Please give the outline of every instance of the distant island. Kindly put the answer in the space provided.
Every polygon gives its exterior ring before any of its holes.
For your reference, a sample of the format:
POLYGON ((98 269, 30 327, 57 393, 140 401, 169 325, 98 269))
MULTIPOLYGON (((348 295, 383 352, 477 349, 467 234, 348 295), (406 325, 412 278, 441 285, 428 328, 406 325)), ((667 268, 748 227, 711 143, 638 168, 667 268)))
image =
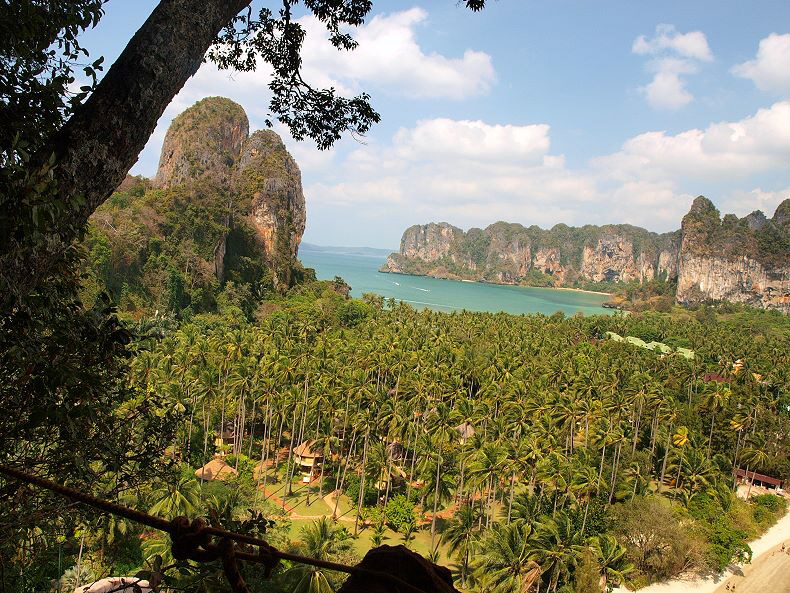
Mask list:
POLYGON ((473 228, 466 231, 445 222, 411 226, 404 232, 399 252, 390 255, 380 271, 503 284, 562 287, 618 292, 626 285, 650 285, 682 304, 694 304, 709 301, 725 301, 790 312, 790 199, 783 200, 770 219, 758 210, 741 219, 729 213, 722 218, 711 201, 702 196, 695 199, 679 230, 661 234, 627 224, 575 227, 559 224, 548 230, 499 221, 483 229, 473 228))

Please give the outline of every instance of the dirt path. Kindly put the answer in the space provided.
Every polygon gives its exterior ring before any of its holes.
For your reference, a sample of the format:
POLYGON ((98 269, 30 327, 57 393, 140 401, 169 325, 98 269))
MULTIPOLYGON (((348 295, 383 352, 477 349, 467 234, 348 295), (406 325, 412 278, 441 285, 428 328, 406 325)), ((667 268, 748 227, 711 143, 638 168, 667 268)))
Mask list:
POLYGON ((742 570, 743 576, 736 574, 729 577, 716 589, 714 593, 726 593, 733 590, 737 593, 790 593, 790 555, 782 552, 779 546, 756 559, 752 564, 744 566, 742 570), (728 584, 731 588, 727 589, 728 584))

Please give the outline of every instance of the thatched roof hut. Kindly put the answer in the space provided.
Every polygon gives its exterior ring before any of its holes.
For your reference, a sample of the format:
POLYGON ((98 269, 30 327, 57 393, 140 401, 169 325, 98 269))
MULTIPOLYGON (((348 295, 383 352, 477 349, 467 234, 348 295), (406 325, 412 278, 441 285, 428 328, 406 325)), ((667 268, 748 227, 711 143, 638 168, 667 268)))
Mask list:
POLYGON ((225 480, 237 475, 237 471, 220 458, 215 458, 194 472, 198 478, 209 481, 216 480, 225 480))
POLYGON ((308 440, 310 441, 305 441, 296 447, 294 449, 294 455, 304 460, 308 460, 313 459, 319 460, 323 459, 323 454, 320 452, 316 452, 311 449, 315 446, 315 440, 308 440))
POLYGON ((464 440, 471 438, 475 435, 475 428, 470 424, 465 422, 455 427, 455 431, 459 434, 461 439, 464 440))

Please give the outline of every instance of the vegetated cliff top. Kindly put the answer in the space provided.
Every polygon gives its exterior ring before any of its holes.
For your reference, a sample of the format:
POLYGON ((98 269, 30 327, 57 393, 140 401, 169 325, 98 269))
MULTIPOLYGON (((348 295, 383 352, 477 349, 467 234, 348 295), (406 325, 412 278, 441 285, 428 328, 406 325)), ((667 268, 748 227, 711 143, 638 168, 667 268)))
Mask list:
POLYGON ((486 251, 492 242, 505 244, 515 242, 529 246, 532 251, 556 248, 560 250, 563 264, 578 261, 585 246, 593 246, 601 239, 621 237, 631 242, 635 259, 642 253, 656 255, 664 250, 675 251, 678 247, 680 231, 657 233, 629 224, 586 225, 579 227, 574 227, 562 223, 554 225, 551 229, 544 229, 536 225, 526 227, 522 224, 498 221, 482 229, 473 227, 466 231, 445 222, 422 225, 413 225, 404 232, 401 245, 422 228, 433 226, 451 230, 455 243, 451 249, 467 253, 472 259, 482 263, 486 251))
POLYGON ((249 121, 243 108, 229 99, 218 97, 209 97, 198 102, 174 118, 166 134, 162 149, 158 170, 154 180, 155 187, 168 187, 204 177, 212 178, 223 182, 228 180, 231 169, 236 162, 249 133, 249 121))
POLYGON ((694 201, 689 212, 682 221, 683 250, 691 254, 732 259, 746 256, 770 267, 782 267, 790 265, 790 199, 785 199, 777 208, 772 218, 768 218, 759 209, 741 219, 730 213, 721 218, 718 210, 712 202, 703 196, 699 196, 694 201))
POLYGON ((175 118, 166 135, 155 181, 129 176, 92 217, 87 239, 88 265, 96 281, 96 288, 113 292, 122 309, 141 312, 176 311, 209 312, 229 303, 248 310, 269 291, 287 289, 294 275, 302 272, 296 256, 305 221, 305 208, 299 168, 276 133, 268 129, 248 136, 248 119, 242 107, 226 98, 212 97, 200 101, 175 118))

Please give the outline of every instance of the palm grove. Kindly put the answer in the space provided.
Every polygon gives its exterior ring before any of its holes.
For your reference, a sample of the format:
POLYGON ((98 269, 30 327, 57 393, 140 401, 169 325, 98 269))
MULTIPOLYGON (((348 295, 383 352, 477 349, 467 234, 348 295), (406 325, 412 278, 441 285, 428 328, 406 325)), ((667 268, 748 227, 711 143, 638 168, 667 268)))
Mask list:
MULTIPOLYGON (((345 129, 362 132, 378 119, 363 96, 350 101, 306 86, 298 75, 300 31, 288 12, 248 14, 221 32, 244 3, 177 0, 162 2, 104 79, 70 99, 66 91, 81 53, 78 33, 101 20, 102 1, 4 4, 2 24, 25 23, 0 35, 2 66, 2 278, 0 459, 162 517, 204 515, 229 528, 264 534, 280 547, 294 547, 312 556, 352 562, 360 550, 352 542, 427 542, 427 553, 455 567, 458 587, 476 591, 586 590, 612 586, 626 578, 640 584, 692 569, 717 569, 750 553, 745 543, 783 513, 781 500, 768 494, 745 504, 732 495, 734 466, 788 476, 788 331, 786 318, 752 311, 716 324, 714 315, 680 323, 662 315, 581 319, 420 311, 371 297, 358 302, 344 297, 342 283, 308 282, 292 287, 286 295, 256 294, 269 301, 257 309, 226 286, 206 313, 191 315, 173 299, 166 314, 119 322, 94 258, 81 240, 88 217, 122 180, 166 105, 212 45, 211 58, 226 67, 251 68, 257 56, 274 65, 272 113, 301 137, 311 136, 326 147, 345 129), (305 492, 319 498, 336 493, 330 517, 292 529, 282 510, 301 480, 293 449, 306 441, 326 460, 305 492), (606 339, 606 330, 693 349, 694 359, 656 353, 606 339), (238 475, 226 483, 198 479, 193 471, 221 451, 238 475), (154 60, 168 65, 134 78, 133 89, 120 83, 154 60), (231 443, 216 448, 214 438, 233 426, 231 443), (266 493, 277 484, 282 488, 282 506, 266 493), (180 44, 177 32, 190 31, 192 43, 180 44), (150 42, 172 37, 173 47, 150 42), (331 521, 343 512, 352 521, 331 521)), ((193 590, 226 590, 215 566, 173 565, 165 539, 129 523, 64 503, 59 498, 4 480, 0 484, 0 576, 8 590, 44 590, 117 573, 164 574, 166 585, 193 590)), ((338 48, 354 47, 340 25, 362 22, 370 2, 305 2, 328 27, 338 48)), ((326 590, 339 584, 338 575, 285 564, 273 582, 247 578, 261 590, 326 590)), ((102 63, 91 62, 84 73, 94 77, 102 63)))

